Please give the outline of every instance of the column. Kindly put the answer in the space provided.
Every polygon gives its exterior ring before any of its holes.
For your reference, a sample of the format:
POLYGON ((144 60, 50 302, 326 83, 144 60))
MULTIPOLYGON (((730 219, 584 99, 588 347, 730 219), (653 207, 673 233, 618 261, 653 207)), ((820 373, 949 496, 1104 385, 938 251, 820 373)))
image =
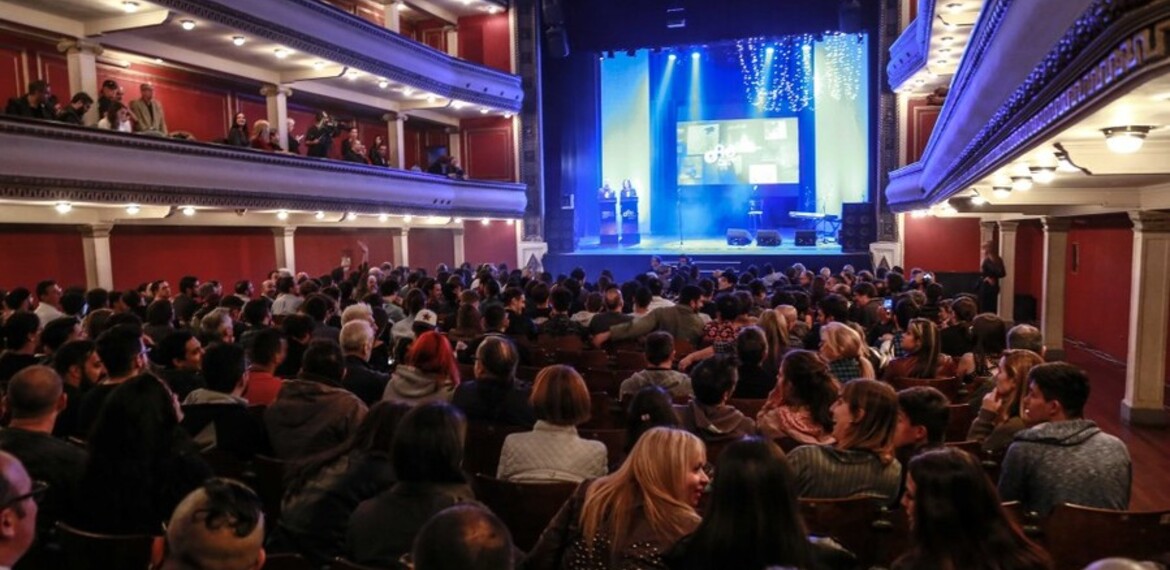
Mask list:
POLYGON ((58 43, 58 50, 66 54, 69 79, 69 93, 59 96, 64 103, 68 104, 73 95, 79 92, 85 92, 93 98, 95 103, 91 107, 84 119, 85 125, 96 125, 99 119, 97 101, 100 95, 95 58, 103 53, 102 45, 83 39, 66 39, 58 43))
POLYGON ((267 118, 272 128, 278 133, 279 148, 288 151, 288 122, 287 98, 292 95, 292 90, 287 86, 282 85, 266 84, 261 88, 260 93, 266 97, 267 109, 267 118))
POLYGON ((999 233, 999 254, 1006 269, 1006 276, 1000 280, 1000 291, 998 313, 1001 318, 1007 320, 1014 320, 1014 296, 1015 288, 1014 284, 1015 278, 1016 239, 1019 221, 998 221, 999 233))
POLYGON ((390 166, 401 169, 405 169, 405 145, 404 126, 407 116, 396 112, 390 112, 383 115, 382 119, 387 122, 388 128, 388 135, 387 140, 389 160, 390 166))
POLYGON ((295 275, 296 270, 295 253, 295 241, 294 239, 296 228, 295 226, 273 227, 276 266, 289 272, 295 275))
POLYGON ((453 57, 459 58, 458 32, 456 26, 448 26, 444 28, 446 39, 447 54, 453 57))
POLYGON ((464 162, 461 152, 461 134, 459 129, 455 127, 447 127, 447 131, 449 139, 448 147, 450 156, 456 160, 461 168, 463 168, 466 172, 467 166, 464 162))
POLYGON ((460 266, 466 261, 465 246, 465 231, 463 226, 452 229, 453 235, 454 250, 453 263, 455 269, 460 266))
POLYGON ((109 236, 113 226, 112 224, 94 224, 82 227, 83 250, 87 284, 87 288, 104 288, 108 290, 113 289, 112 264, 109 236))
POLYGON ((1067 218, 1044 217, 1042 221, 1044 229, 1043 305, 1041 311, 1041 330, 1049 360, 1063 359, 1064 320, 1068 231, 1072 221, 1067 218))
POLYGON ((1122 421, 1136 425, 1165 426, 1170 422, 1170 416, 1165 409, 1166 355, 1168 328, 1170 321, 1170 214, 1158 212, 1146 211, 1128 213, 1134 225, 1134 243, 1133 247, 1125 395, 1121 405, 1122 421))
POLYGON ((995 241, 996 225, 996 221, 980 221, 980 244, 981 248, 978 254, 979 256, 979 262, 982 263, 983 256, 982 251, 982 245, 995 241))
POLYGON ((396 33, 400 33, 400 12, 403 4, 400 0, 384 5, 384 26, 391 31, 396 33))
POLYGON ((409 227, 391 229, 392 247, 392 253, 395 265, 409 267, 409 227))

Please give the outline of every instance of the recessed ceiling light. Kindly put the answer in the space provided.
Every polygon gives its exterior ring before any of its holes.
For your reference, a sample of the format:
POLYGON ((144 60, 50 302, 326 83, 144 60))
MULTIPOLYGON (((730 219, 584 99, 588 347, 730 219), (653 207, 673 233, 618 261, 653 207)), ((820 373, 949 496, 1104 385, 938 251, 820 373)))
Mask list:
POLYGON ((466 6, 470 6, 472 2, 472 0, 460 0, 463 5, 466 6))
POLYGON ((490 109, 485 107, 483 108, 482 108, 478 111, 482 114, 486 114, 490 112, 490 109))
POLYGON ((141 210, 140 205, 132 203, 127 205, 125 209, 128 215, 137 215, 141 210))
POLYGON ((163 64, 164 62, 164 60, 160 58, 154 58, 154 63, 159 64, 163 64))
POLYGON ((455 217, 457 218, 454 218, 454 223, 458 224, 462 224, 463 222, 463 218, 459 217, 455 217))
POLYGON ((273 53, 279 59, 285 59, 289 55, 289 51, 284 48, 276 48, 273 53))
POLYGON ((351 81, 355 80, 359 77, 360 73, 356 70, 349 70, 346 75, 347 79, 351 81))
POLYGON ((130 13, 134 13, 138 11, 140 7, 140 5, 137 1, 127 0, 122 2, 122 8, 125 12, 130 13))
POLYGON ((315 219, 320 220, 324 219, 325 215, 323 211, 317 211, 315 214, 315 219))
POLYGON ((184 206, 181 210, 184 215, 190 217, 195 215, 196 211, 195 207, 189 206, 184 206))
POLYGON ((58 202, 54 207, 56 211, 60 214, 65 214, 69 213, 72 209, 71 203, 67 202, 58 202))
POLYGON ((936 63, 940 65, 946 65, 950 63, 949 60, 950 59, 943 58, 936 60, 936 63))
POLYGON ((389 81, 384 79, 380 79, 378 83, 378 87, 381 89, 387 89, 389 85, 389 81))
POLYGON ((505 222, 510 226, 514 226, 515 224, 515 220, 513 219, 509 219, 505 222))
POLYGON ((413 218, 411 214, 407 214, 403 216, 403 222, 405 223, 409 223, 411 222, 413 218))
POLYGON ((500 9, 499 7, 494 5, 490 5, 487 10, 489 14, 494 14, 499 13, 500 9))
POLYGON ((986 199, 977 192, 970 198, 971 205, 980 206, 986 204, 986 199))
POLYGON ((434 103, 436 100, 436 96, 432 94, 428 94, 425 99, 429 103, 434 103))
POLYGON ((1032 177, 1029 175, 1027 176, 1015 176, 1011 177, 1011 187, 1013 191, 1026 192, 1032 189, 1034 185, 1032 177))
POLYGON ((489 225, 490 221, 490 220, 486 217, 481 220, 481 224, 487 226, 485 225, 489 225))
POLYGON ((1044 184, 1048 184, 1054 181, 1056 176, 1056 168, 1051 166, 1037 166, 1030 168, 1032 179, 1036 182, 1044 184))
POLYGON ((246 37, 238 35, 232 37, 232 43, 236 46, 243 46, 246 42, 246 37))
POLYGON ((947 54, 952 52, 952 48, 940 48, 937 53, 943 54, 947 54))
POLYGON ((414 89, 409 87, 403 87, 402 90, 401 90, 404 96, 409 96, 413 95, 414 91, 414 89))
POLYGON ((349 221, 354 221, 358 218, 358 214, 354 212, 349 212, 346 216, 346 220, 349 221))
POLYGON ((326 65, 324 61, 318 60, 312 64, 315 70, 319 70, 323 69, 326 65))
POLYGON ((196 26, 196 21, 189 19, 185 19, 180 22, 181 27, 185 30, 189 31, 193 30, 196 26))
POLYGON ((509 112, 507 112, 503 115, 505 119, 510 119, 513 117, 513 113, 509 112))
POLYGON ((286 210, 279 210, 276 215, 276 216, 279 220, 284 221, 288 219, 289 217, 289 212, 286 210))
POLYGON ((389 216, 387 214, 383 213, 378 216, 379 221, 384 223, 388 221, 389 216))
POLYGON ((458 100, 454 100, 453 102, 452 100, 452 106, 456 109, 460 109, 464 108, 467 104, 466 102, 458 100))

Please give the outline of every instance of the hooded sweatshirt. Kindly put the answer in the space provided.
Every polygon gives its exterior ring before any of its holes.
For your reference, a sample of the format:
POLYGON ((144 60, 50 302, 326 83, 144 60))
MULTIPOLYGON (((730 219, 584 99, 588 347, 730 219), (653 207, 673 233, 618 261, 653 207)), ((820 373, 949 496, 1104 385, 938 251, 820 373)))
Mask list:
POLYGON ((286 381, 275 402, 265 410, 265 422, 273 448, 278 458, 286 461, 301 459, 342 444, 355 431, 367 412, 366 405, 352 393, 338 386, 336 380, 302 373, 298 379, 286 381))
POLYGON ((1026 511, 1047 515, 1058 505, 1067 503, 1104 509, 1123 510, 1128 508, 1132 478, 1132 465, 1126 446, 1118 438, 1104 433, 1090 420, 1077 419, 1044 423, 1017 433, 1003 461, 998 490, 1003 501, 1019 501, 1026 511))
POLYGON ((683 428, 697 435, 705 441, 727 441, 740 438, 745 435, 754 435, 757 431, 755 422, 733 407, 725 405, 708 406, 693 400, 685 406, 676 406, 683 428))
POLYGON ((400 365, 395 370, 386 386, 382 399, 387 401, 402 402, 412 405, 419 405, 435 401, 450 402, 456 385, 447 378, 428 374, 412 366, 400 365))
POLYGON ((678 398, 686 398, 694 396, 690 378, 687 374, 673 370, 661 368, 649 368, 633 374, 622 382, 620 386, 620 396, 623 401, 633 397, 643 388, 649 386, 658 386, 668 391, 671 397, 678 398))

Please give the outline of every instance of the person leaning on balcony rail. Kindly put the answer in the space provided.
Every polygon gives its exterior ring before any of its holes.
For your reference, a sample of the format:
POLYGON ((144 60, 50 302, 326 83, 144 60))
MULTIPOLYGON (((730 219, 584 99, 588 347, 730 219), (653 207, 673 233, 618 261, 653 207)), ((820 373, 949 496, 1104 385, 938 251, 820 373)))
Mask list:
POLYGON ((227 145, 239 147, 247 147, 251 146, 250 138, 247 131, 247 119, 245 113, 241 112, 236 112, 230 125, 226 140, 227 145))
POLYGON ((27 93, 21 96, 9 99, 5 112, 9 115, 40 119, 55 119, 54 109, 48 103, 51 92, 48 82, 43 80, 37 80, 29 83, 27 93))
POLYGON ((133 118, 129 109, 124 105, 117 102, 112 102, 105 116, 99 121, 97 126, 99 129, 114 130, 121 132, 129 133, 133 132, 133 118))
POLYGON ((78 92, 72 98, 69 105, 65 106, 56 116, 57 120, 63 122, 76 125, 83 125, 85 116, 92 106, 94 102, 92 97, 88 94, 84 92, 78 92))
POLYGON ((129 108, 134 117, 134 131, 140 133, 165 137, 169 134, 162 104, 154 96, 154 87, 149 83, 145 83, 140 86, 140 98, 130 102, 129 108))

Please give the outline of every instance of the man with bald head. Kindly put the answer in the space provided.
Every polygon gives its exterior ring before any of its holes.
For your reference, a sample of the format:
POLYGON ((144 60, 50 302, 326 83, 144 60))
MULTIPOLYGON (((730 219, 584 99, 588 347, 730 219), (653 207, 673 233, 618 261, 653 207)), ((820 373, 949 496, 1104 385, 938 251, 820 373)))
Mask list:
POLYGON ((38 510, 37 501, 44 488, 43 484, 35 484, 19 460, 10 454, 0 450, 0 570, 7 570, 13 567, 30 547, 35 537, 35 523, 38 510))
POLYGON ((510 533, 501 520, 492 513, 480 507, 472 505, 457 505, 443 510, 430 519, 420 530, 415 541, 412 555, 415 570, 441 570, 451 568, 466 570, 509 570, 513 568, 513 544, 510 533))
POLYGON ((214 477, 189 494, 177 506, 167 526, 166 535, 155 539, 151 568, 155 570, 255 570, 263 567, 266 556, 262 546, 264 535, 264 520, 260 500, 252 490, 237 481, 214 477))
POLYGON ((52 435, 57 416, 66 407, 67 399, 63 391, 63 381, 54 369, 39 365, 23 369, 10 379, 8 393, 3 398, 3 407, 11 413, 10 425, 0 431, 0 448, 19 459, 33 479, 46 482, 50 485, 38 513, 37 530, 45 534, 56 522, 69 513, 74 501, 87 458, 85 450, 52 435))

